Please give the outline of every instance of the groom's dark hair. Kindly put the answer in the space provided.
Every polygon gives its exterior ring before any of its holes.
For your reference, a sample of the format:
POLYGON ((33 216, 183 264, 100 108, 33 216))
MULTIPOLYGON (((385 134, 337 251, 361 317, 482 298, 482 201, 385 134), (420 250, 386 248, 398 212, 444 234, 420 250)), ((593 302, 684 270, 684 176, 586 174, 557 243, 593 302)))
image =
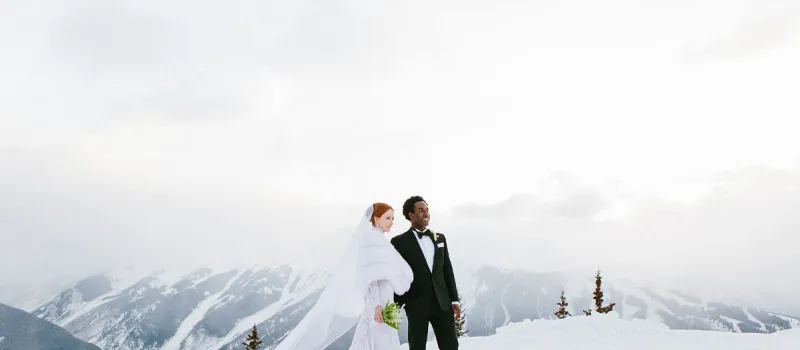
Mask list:
POLYGON ((412 196, 405 201, 403 205, 403 216, 408 220, 410 220, 409 214, 414 211, 414 207, 416 203, 421 201, 424 202, 426 201, 420 196, 412 196))

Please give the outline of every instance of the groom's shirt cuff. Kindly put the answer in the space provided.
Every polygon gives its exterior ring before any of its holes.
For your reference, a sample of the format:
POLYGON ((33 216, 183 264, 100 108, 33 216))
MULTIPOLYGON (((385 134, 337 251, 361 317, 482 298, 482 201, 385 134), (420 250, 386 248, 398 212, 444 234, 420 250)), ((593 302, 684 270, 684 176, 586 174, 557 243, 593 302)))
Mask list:
POLYGON ((454 301, 453 300, 452 305, 456 305, 460 303, 458 301, 454 301))

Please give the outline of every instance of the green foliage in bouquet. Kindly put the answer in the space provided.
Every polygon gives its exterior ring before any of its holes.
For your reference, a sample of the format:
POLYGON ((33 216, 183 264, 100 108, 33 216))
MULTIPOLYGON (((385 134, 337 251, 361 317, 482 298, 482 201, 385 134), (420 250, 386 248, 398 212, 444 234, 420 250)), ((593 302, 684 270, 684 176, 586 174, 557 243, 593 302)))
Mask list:
POLYGON ((399 305, 394 302, 388 301, 383 310, 383 317, 384 323, 393 328, 399 330, 400 323, 402 322, 402 317, 399 305))

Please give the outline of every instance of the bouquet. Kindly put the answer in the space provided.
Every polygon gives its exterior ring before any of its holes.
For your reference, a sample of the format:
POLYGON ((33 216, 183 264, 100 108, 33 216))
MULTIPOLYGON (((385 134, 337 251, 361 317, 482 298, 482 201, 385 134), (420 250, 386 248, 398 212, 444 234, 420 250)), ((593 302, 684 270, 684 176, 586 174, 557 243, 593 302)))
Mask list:
POLYGON ((402 318, 399 305, 394 302, 388 301, 387 302, 383 309, 383 315, 382 313, 384 323, 398 331, 402 318))

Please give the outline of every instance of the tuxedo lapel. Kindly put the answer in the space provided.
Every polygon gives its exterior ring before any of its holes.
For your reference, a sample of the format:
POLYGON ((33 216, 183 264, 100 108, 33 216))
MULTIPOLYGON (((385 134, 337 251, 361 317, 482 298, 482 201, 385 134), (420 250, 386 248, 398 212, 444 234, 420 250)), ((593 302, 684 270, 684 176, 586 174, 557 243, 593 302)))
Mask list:
POLYGON ((413 251, 413 255, 417 257, 418 263, 422 269, 428 272, 432 272, 428 267, 424 254, 415 234, 413 230, 406 231, 407 240, 409 245, 410 250, 413 251))
POLYGON ((433 260, 432 273, 441 269, 443 266, 444 261, 443 260, 443 252, 444 248, 443 247, 441 248, 438 246, 439 242, 434 242, 434 255, 433 260))

